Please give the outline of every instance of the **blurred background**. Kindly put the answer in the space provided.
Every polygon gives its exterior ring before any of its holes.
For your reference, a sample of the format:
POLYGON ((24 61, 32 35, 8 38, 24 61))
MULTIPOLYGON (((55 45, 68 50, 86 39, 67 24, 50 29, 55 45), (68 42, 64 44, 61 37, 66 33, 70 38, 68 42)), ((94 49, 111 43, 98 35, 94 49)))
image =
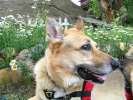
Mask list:
POLYGON ((76 19, 77 16, 81 16, 85 21, 85 34, 89 36, 95 40, 100 48, 101 49, 119 59, 125 59, 125 54, 133 45, 133 15, 132 11, 133 7, 133 0, 0 0, 0 100, 26 100, 30 97, 34 95, 35 87, 34 77, 33 70, 35 64, 41 57, 45 55, 45 48, 47 47, 47 43, 45 27, 45 22, 49 16, 55 17, 59 22, 61 24, 65 27, 71 27, 76 19))

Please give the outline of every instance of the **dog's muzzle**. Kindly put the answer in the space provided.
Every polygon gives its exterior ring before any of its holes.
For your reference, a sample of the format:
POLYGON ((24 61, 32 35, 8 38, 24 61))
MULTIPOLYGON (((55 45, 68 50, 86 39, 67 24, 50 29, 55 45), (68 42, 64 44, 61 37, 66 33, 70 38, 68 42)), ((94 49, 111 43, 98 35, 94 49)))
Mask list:
MULTIPOLYGON (((104 73, 100 71, 98 71, 98 69, 96 67, 88 65, 89 64, 81 64, 76 66, 78 75, 85 80, 90 80, 97 83, 103 83, 107 78, 107 74, 109 73, 104 73)), ((118 68, 120 68, 120 64, 118 60, 116 60, 112 59, 111 64, 110 64, 112 68, 112 71, 118 68)))
POLYGON ((106 75, 98 72, 97 73, 87 68, 89 66, 85 64, 81 64, 77 66, 77 72, 80 77, 85 80, 90 80, 97 83, 103 83, 105 79, 102 78, 102 75, 103 77, 106 75), (101 78, 99 77, 100 75, 101 77, 101 78))

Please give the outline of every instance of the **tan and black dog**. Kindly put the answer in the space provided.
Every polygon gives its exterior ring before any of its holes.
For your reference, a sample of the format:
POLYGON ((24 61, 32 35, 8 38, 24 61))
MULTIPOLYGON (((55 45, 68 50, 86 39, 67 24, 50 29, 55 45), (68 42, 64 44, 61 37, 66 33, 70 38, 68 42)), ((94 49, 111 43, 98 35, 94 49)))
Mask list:
MULTIPOLYGON (((126 58, 125 59, 123 62, 124 62, 123 65, 124 70, 127 80, 128 81, 132 92, 132 97, 133 95, 133 46, 131 46, 128 51, 125 55, 126 58)), ((128 85, 128 87, 129 87, 129 86, 128 85)))
POLYGON ((121 60, 121 66, 122 64, 121 68, 122 70, 120 71, 119 69, 115 71, 110 74, 105 82, 101 85, 95 84, 95 86, 93 90, 92 96, 92 100, 133 100, 133 46, 131 46, 128 51, 125 55, 125 59, 123 60, 121 60))
MULTIPOLYGON (((86 80, 91 80, 97 83, 103 83, 109 73, 110 73, 114 70, 119 67, 119 63, 116 61, 109 55, 101 51, 97 48, 96 47, 96 43, 90 38, 84 34, 84 25, 83 20, 79 19, 78 18, 77 22, 74 27, 71 28, 64 31, 62 30, 61 26, 57 23, 55 19, 51 18, 49 18, 47 22, 47 26, 48 40, 49 42, 48 47, 45 53, 45 57, 41 58, 37 63, 34 70, 36 83, 36 91, 35 96, 29 99, 30 100, 48 100, 48 99, 45 94, 45 90, 52 91, 54 91, 54 98, 57 98, 63 96, 72 92, 81 90, 82 89, 83 81, 86 80)), ((73 98, 71 99, 77 100, 77 98, 73 98)))

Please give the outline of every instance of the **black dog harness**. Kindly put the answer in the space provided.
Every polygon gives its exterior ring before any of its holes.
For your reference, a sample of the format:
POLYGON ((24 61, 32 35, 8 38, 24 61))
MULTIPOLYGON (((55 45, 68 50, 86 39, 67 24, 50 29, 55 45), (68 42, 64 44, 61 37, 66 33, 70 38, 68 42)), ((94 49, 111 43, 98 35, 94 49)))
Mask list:
POLYGON ((82 91, 76 91, 61 97, 55 98, 54 97, 55 91, 45 90, 44 91, 46 98, 50 100, 52 99, 53 100, 69 100, 73 97, 81 97, 81 100, 91 100, 91 92, 93 88, 93 84, 91 82, 85 81, 84 80, 83 89, 82 91))

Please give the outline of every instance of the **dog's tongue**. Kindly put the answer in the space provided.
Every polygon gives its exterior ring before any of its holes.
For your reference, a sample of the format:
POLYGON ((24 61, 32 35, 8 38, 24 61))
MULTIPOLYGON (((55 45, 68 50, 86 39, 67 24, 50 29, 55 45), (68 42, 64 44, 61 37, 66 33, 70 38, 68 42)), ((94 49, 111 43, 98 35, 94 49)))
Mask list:
POLYGON ((95 75, 98 79, 102 80, 106 80, 107 79, 107 75, 99 76, 101 75, 95 75))
POLYGON ((105 80, 107 79, 107 75, 105 75, 97 77, 100 79, 105 80))

